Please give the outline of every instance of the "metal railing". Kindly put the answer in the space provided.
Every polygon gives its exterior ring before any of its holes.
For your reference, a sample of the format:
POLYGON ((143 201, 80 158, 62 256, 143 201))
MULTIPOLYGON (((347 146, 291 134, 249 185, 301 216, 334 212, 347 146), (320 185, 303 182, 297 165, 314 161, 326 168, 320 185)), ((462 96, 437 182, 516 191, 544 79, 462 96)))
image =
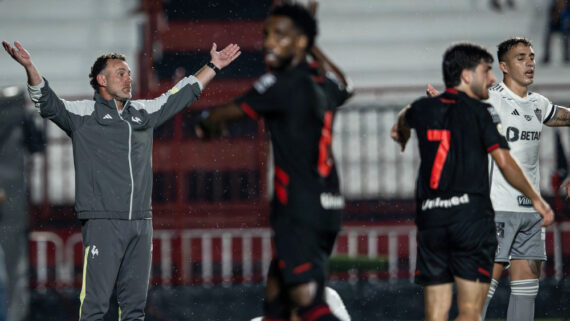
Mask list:
MULTIPOLYGON (((154 230, 154 238, 153 283, 165 285, 178 284, 225 284, 263 281, 273 254, 271 243, 271 231, 267 228, 256 228, 252 229, 202 229, 176 230, 154 230)), ((416 227, 412 225, 353 227, 345 226, 339 235, 332 256, 346 256, 353 259, 362 256, 369 258, 385 258, 387 263, 387 271, 367 271, 366 277, 393 280, 404 278, 413 280, 416 261, 416 227)), ((81 260, 75 260, 79 254, 82 258, 81 249, 76 248, 81 241, 81 233, 72 234, 64 240, 61 236, 53 232, 36 231, 31 233, 30 240, 36 251, 31 251, 35 281, 33 285, 37 288, 78 286, 77 280, 81 280, 80 275, 74 275, 81 272, 81 260)), ((569 246, 562 239, 570 237, 570 221, 551 225, 547 230, 547 248, 554 249, 548 253, 550 261, 543 265, 546 274, 553 274, 558 281, 564 276, 563 254, 564 246, 569 246)))

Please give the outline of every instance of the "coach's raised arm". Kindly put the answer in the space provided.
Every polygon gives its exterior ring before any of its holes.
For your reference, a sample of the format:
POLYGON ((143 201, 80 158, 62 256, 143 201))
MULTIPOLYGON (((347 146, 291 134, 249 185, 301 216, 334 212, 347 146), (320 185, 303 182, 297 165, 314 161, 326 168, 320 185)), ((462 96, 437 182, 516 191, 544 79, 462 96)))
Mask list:
POLYGON ((7 41, 2 41, 2 44, 5 49, 10 55, 10 56, 25 68, 28 79, 28 84, 33 86, 38 85, 42 82, 42 77, 41 75, 33 63, 31 59, 31 55, 29 53, 18 41, 14 42, 15 47, 12 47, 7 41))

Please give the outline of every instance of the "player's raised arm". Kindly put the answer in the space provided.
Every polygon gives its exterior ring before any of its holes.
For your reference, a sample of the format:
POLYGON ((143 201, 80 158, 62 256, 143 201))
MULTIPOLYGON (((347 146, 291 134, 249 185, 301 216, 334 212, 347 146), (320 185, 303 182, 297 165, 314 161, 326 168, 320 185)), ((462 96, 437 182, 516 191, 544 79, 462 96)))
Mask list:
POLYGON ((497 148, 490 153, 505 178, 510 184, 521 192, 530 199, 531 199, 533 206, 542 217, 543 219, 542 226, 547 226, 553 223, 554 219, 554 213, 546 201, 543 199, 530 182, 518 164, 510 154, 508 150, 501 148, 497 148))
POLYGON ((401 151, 403 152, 409 139, 411 135, 411 129, 407 123, 405 118, 406 112, 410 109, 410 105, 408 105, 399 112, 397 121, 394 125, 391 130, 390 135, 394 141, 401 145, 401 151))
POLYGON ((28 85, 36 86, 42 83, 42 77, 41 75, 33 63, 31 59, 31 54, 17 41, 13 43, 15 47, 11 46, 8 42, 2 40, 2 44, 4 48, 10 55, 16 61, 25 68, 27 74, 28 80, 28 85))
POLYGON ((204 87, 215 77, 216 73, 228 65, 236 59, 241 54, 240 47, 236 44, 230 44, 220 51, 217 51, 217 46, 214 42, 210 51, 211 60, 197 72, 196 72, 195 76, 200 82, 204 87))

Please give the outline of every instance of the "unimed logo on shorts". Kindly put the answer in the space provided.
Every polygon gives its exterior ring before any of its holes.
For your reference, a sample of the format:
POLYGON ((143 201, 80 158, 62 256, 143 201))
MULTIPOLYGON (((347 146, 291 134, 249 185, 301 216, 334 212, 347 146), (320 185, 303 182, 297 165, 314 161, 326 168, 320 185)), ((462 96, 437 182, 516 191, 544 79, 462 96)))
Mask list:
POLYGON ((321 193, 320 196, 321 206, 325 209, 331 209, 329 210, 338 209, 343 209, 345 205, 344 199, 342 196, 329 193, 321 193))
POLYGON ((460 196, 454 196, 448 199, 442 199, 438 197, 434 199, 427 199, 423 201, 422 206, 422 211, 423 211, 435 208, 448 208, 465 204, 469 204, 469 198, 468 194, 464 194, 460 196))
POLYGON ((532 207, 532 201, 527 197, 523 195, 519 195, 517 198, 518 204, 519 206, 526 207, 532 207))

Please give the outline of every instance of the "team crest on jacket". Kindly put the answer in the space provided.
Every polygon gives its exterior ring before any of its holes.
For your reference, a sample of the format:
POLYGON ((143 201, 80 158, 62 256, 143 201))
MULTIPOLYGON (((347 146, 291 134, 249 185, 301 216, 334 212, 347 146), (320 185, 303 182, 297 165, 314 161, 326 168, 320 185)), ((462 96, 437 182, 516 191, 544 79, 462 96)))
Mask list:
POLYGON ((97 256, 99 255, 99 251, 97 247, 94 245, 91 249, 91 251, 92 259, 96 258, 94 257, 97 256))

